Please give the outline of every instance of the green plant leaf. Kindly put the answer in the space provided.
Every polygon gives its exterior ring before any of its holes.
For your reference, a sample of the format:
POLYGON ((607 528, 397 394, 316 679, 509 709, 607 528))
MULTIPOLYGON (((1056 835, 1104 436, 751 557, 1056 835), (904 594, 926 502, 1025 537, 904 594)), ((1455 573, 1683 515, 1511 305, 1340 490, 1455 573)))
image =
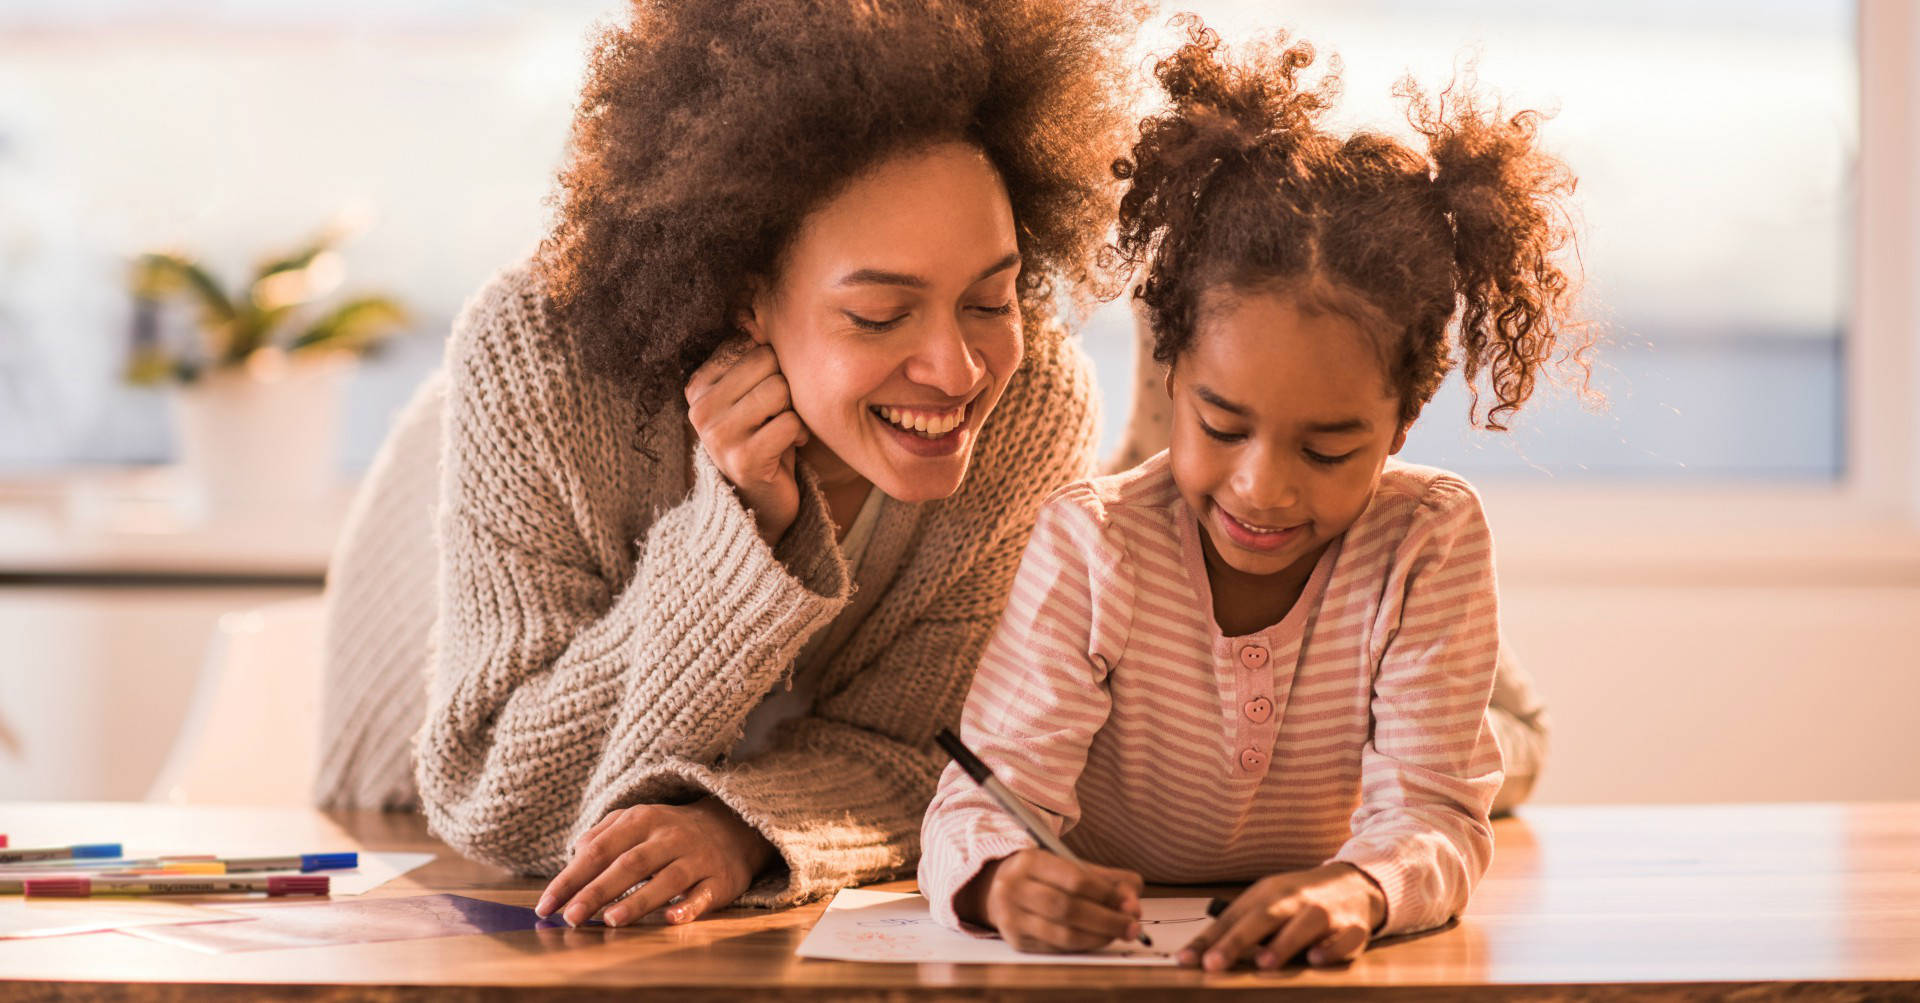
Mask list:
POLYGON ((308 244, 282 256, 265 259, 258 264, 253 279, 253 284, 276 275, 306 268, 321 254, 332 248, 334 242, 329 235, 323 235, 308 244))
POLYGON ((198 263, 182 255, 163 252, 142 254, 135 262, 133 285, 135 294, 158 299, 185 290, 200 304, 207 326, 231 322, 235 315, 235 306, 213 277, 198 263))
POLYGON ((140 352, 129 360, 123 372, 124 381, 139 386, 156 386, 167 382, 176 375, 176 362, 163 351, 153 349, 140 352))
POLYGON ((331 350, 361 351, 410 323, 409 314, 398 301, 386 296, 371 295, 357 298, 341 304, 318 319, 288 345, 289 352, 326 349, 331 350))

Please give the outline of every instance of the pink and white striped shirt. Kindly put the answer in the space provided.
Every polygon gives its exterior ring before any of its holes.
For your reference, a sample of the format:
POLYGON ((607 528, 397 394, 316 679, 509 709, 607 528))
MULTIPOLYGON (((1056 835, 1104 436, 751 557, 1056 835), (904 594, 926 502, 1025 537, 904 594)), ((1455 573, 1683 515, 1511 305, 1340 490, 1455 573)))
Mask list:
MULTIPOLYGON (((1215 621, 1196 519, 1178 495, 1164 452, 1129 472, 1062 487, 1041 509, 1003 618, 984 654, 964 709, 962 737, 1005 783, 1056 825, 1065 843, 1088 861, 1135 870, 1151 883, 1243 882, 1336 860, 1354 864, 1378 882, 1388 901, 1382 935, 1435 927, 1460 911, 1492 856, 1489 808, 1501 781, 1501 756, 1485 716, 1499 647, 1492 543, 1476 492, 1455 474, 1390 461, 1364 514, 1321 556, 1301 597, 1281 622, 1249 635, 1223 636, 1215 621)), ((957 768, 948 766, 923 825, 919 882, 938 919, 955 927, 953 896, 988 863, 1034 842, 957 768)))

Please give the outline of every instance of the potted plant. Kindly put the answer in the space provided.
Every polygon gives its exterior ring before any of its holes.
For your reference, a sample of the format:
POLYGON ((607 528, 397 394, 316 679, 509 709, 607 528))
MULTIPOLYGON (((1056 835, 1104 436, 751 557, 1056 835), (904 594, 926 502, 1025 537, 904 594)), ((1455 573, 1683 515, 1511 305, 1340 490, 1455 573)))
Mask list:
POLYGON ((172 386, 180 453, 201 506, 219 513, 315 504, 333 488, 341 388, 352 362, 408 323, 405 307, 388 295, 362 294, 326 302, 343 277, 338 230, 328 230, 301 247, 262 259, 244 286, 229 294, 202 264, 181 252, 153 252, 140 255, 132 263, 130 285, 134 300, 133 347, 125 375, 134 384, 172 386), (195 315, 192 336, 170 338, 162 335, 162 306, 179 300, 192 305, 195 315))

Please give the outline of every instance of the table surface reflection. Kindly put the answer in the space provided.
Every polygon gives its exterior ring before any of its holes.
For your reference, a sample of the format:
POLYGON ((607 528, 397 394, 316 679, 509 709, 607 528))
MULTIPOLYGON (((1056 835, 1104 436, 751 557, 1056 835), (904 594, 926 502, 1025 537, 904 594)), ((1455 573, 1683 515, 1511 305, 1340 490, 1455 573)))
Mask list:
MULTIPOLYGON (((538 931, 211 956, 118 933, 0 942, 0 997, 77 999, 470 998, 487 988, 529 999, 774 997, 784 999, 1023 998, 1187 998, 1199 990, 1231 996, 1287 989, 1310 997, 1382 993, 1407 998, 1705 999, 1734 993, 1785 998, 1920 998, 1920 804, 1794 804, 1706 806, 1532 806, 1497 825, 1496 858, 1464 916, 1448 930, 1379 947, 1344 969, 1220 974, 1150 968, 864 964, 802 960, 793 952, 825 904, 774 912, 735 910, 690 926, 538 931)), ((448 892, 531 906, 542 884, 459 858, 429 836, 417 815, 142 804, 0 804, 0 826, 19 846, 121 837, 145 845, 194 845, 216 835, 223 845, 434 851, 437 861, 371 894, 385 896, 448 892)), ((1167 888, 1156 893, 1192 895, 1196 890, 1167 888)), ((876 886, 910 891, 911 881, 876 886)))

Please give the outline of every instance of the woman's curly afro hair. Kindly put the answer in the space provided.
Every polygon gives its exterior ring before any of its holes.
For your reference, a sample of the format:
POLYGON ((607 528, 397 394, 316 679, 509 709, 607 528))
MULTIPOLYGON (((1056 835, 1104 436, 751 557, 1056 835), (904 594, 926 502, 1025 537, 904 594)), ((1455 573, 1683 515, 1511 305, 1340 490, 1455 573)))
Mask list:
POLYGON ((1059 281, 1077 291, 1096 285, 1099 244, 1111 217, 1115 187, 1108 167, 1124 126, 1122 54, 1139 16, 1080 0, 636 0, 629 23, 603 29, 593 52, 557 194, 558 219, 537 258, 553 309, 595 369, 625 384, 649 411, 671 396, 726 336, 754 278, 771 277, 804 216, 870 165, 890 155, 951 137, 971 141, 995 164, 1008 190, 1024 262, 1019 291, 1030 338, 1040 335, 1059 281))
POLYGON ((1228 60, 1216 35, 1191 15, 1181 17, 1188 41, 1154 68, 1171 107, 1145 121, 1130 156, 1113 164, 1115 175, 1129 182, 1119 210, 1118 261, 1148 267, 1137 294, 1147 306, 1158 361, 1171 364, 1193 340, 1202 292, 1215 286, 1285 289, 1309 309, 1342 311, 1375 335, 1403 423, 1412 423, 1453 365, 1457 346, 1477 413, 1482 376, 1495 399, 1484 424, 1495 430, 1530 397, 1557 344, 1584 369, 1592 332, 1570 316, 1576 286, 1559 259, 1574 237, 1563 204, 1576 182, 1564 163, 1542 151, 1534 140, 1541 115, 1530 110, 1507 116, 1483 110, 1467 86, 1456 85, 1431 102, 1408 80, 1395 90, 1427 148, 1418 152, 1385 135, 1362 131, 1341 138, 1318 122, 1338 94, 1337 66, 1311 88, 1300 77, 1315 59, 1312 46, 1279 35, 1248 48, 1244 61, 1228 60))

